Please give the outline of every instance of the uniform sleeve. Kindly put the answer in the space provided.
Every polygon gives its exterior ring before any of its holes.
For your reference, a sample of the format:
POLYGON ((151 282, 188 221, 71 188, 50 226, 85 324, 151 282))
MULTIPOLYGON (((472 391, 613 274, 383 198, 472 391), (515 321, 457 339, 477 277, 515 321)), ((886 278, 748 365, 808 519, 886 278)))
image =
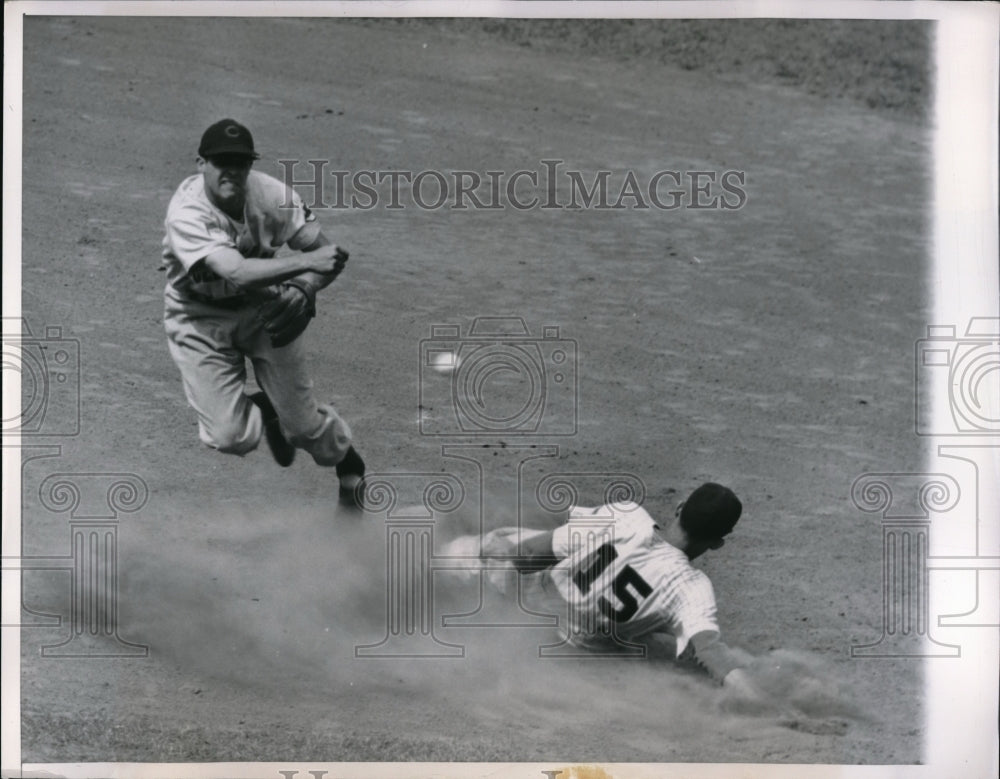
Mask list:
POLYGON ((677 648, 678 654, 682 653, 693 636, 706 631, 718 633, 719 631, 714 590, 708 577, 699 571, 693 571, 696 575, 687 581, 684 586, 678 588, 672 604, 672 610, 677 628, 675 632, 677 639, 677 648))
POLYGON ((199 261, 221 248, 237 248, 230 236, 213 217, 192 203, 179 208, 168 216, 165 223, 166 240, 172 253, 186 270, 190 270, 199 261))
POLYGON ((288 246, 293 249, 300 251, 306 249, 314 243, 321 231, 319 224, 314 220, 303 225, 288 241, 288 246))
POLYGON ((696 660, 717 681, 722 682, 728 673, 744 664, 743 657, 722 641, 718 631, 704 631, 692 636, 691 646, 696 660))
POLYGON ((303 250, 314 242, 320 233, 320 227, 314 213, 308 208, 295 190, 275 179, 271 179, 272 216, 275 220, 273 231, 273 249, 285 245, 294 250, 303 250))

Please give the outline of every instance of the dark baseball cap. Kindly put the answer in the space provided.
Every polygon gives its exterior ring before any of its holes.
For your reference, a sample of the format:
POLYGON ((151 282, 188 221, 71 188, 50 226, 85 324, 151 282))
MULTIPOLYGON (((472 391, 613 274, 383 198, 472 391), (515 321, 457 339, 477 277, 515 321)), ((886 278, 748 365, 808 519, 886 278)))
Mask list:
POLYGON ((227 118, 219 121, 210 126, 204 133, 197 153, 204 159, 216 155, 228 154, 243 155, 252 159, 259 159, 260 155, 255 151, 253 138, 250 132, 246 127, 232 119, 227 118))
POLYGON ((680 526, 692 538, 709 541, 720 539, 731 532, 742 514, 742 504, 731 489, 715 483, 705 483, 692 492, 681 508, 680 517, 680 526))

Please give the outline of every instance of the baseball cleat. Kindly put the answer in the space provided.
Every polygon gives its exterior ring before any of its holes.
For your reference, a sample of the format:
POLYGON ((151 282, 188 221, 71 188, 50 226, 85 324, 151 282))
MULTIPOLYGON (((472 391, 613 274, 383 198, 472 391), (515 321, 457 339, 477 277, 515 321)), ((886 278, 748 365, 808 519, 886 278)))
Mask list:
POLYGON ((355 510, 364 510, 365 486, 364 478, 366 470, 365 463, 352 445, 347 451, 343 459, 336 466, 337 475, 340 480, 339 497, 339 503, 344 507, 355 510))
POLYGON ((355 477, 342 480, 339 489, 339 504, 348 510, 364 511, 365 483, 361 478, 355 477))
POLYGON ((263 420, 265 437, 269 448, 276 462, 282 467, 289 467, 294 461, 296 449, 285 437, 281 430, 277 414, 270 400, 262 390, 247 396, 260 409, 263 420))

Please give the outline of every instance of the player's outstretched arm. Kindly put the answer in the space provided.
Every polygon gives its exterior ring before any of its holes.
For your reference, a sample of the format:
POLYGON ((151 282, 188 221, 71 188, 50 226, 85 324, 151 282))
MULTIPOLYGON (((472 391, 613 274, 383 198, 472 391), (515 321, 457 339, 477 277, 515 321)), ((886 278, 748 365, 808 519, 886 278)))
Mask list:
POLYGON ((314 241, 302 251, 304 255, 319 251, 333 251, 336 262, 330 272, 306 272, 296 277, 297 281, 310 287, 313 295, 333 282, 343 270, 350 255, 320 231, 314 241))
POLYGON ((554 565, 560 560, 553 553, 552 531, 536 531, 511 527, 498 529, 485 534, 482 539, 481 556, 510 562, 519 573, 532 573, 554 565))
POLYGON ((723 684, 733 671, 742 667, 753 658, 741 650, 735 649, 727 645, 721 638, 720 633, 716 630, 705 630, 696 634, 691 638, 690 645, 696 660, 714 679, 723 684))
POLYGON ((312 251, 281 258, 259 259, 246 258, 234 248, 219 248, 204 258, 205 264, 219 276, 242 288, 253 288, 273 285, 306 273, 313 272, 322 274, 339 273, 344 261, 337 259, 338 248, 331 245, 325 245, 312 251))
POLYGON ((759 710, 775 710, 782 713, 790 713, 793 709, 782 701, 777 699, 759 686, 747 669, 748 665, 754 661, 753 656, 739 648, 731 648, 722 641, 717 631, 705 631, 692 636, 691 645, 697 660, 716 680, 721 682, 732 702, 736 702, 739 706, 759 710))
POLYGON ((529 537, 522 539, 520 546, 520 554, 513 561, 514 568, 520 573, 530 573, 539 571, 552 566, 559 562, 559 558, 555 554, 553 550, 553 531, 545 531, 529 537))

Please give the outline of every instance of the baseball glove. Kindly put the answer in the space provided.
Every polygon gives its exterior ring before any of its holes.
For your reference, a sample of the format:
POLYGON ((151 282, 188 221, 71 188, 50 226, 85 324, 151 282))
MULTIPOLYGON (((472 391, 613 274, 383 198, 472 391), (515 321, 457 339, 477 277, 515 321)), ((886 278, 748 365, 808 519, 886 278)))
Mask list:
POLYGON ((316 313, 315 304, 315 289, 306 282, 293 278, 278 285, 277 296, 263 304, 258 312, 258 316, 270 338, 273 347, 278 348, 288 345, 303 333, 316 313))

